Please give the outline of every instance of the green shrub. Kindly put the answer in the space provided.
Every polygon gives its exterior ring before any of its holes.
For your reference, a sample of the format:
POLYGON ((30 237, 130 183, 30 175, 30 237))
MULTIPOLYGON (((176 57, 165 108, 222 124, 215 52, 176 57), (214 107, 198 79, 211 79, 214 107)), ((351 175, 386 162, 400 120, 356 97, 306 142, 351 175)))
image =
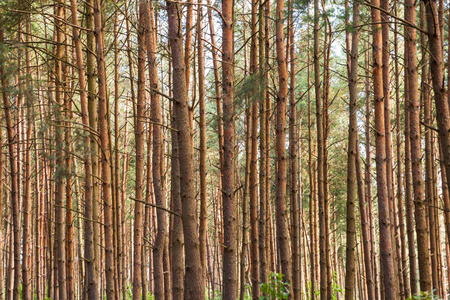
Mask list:
POLYGON ((283 281, 284 274, 279 273, 275 273, 271 272, 269 276, 269 282, 261 284, 261 290, 263 294, 259 299, 262 300, 269 300, 288 299, 289 293, 290 293, 289 288, 290 284, 283 281))

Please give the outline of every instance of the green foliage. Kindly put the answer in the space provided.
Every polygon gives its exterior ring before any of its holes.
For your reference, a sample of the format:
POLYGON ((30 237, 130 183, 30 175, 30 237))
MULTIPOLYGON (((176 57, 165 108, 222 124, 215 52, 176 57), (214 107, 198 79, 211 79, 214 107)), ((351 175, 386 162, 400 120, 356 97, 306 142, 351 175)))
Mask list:
POLYGON ((407 299, 408 300, 439 300, 438 296, 436 295, 435 295, 434 291, 431 292, 421 291, 419 295, 413 295, 412 297, 407 299))
POLYGON ((284 299, 288 299, 289 293, 290 293, 289 288, 289 284, 283 281, 284 274, 271 272, 269 276, 270 277, 269 282, 261 284, 261 290, 263 294, 260 298, 260 300, 267 300, 284 299))
POLYGON ((337 272, 335 272, 333 277, 332 284, 332 298, 333 300, 337 300, 338 298, 338 293, 345 293, 345 290, 338 284, 337 279, 337 272))
MULTIPOLYGON (((344 288, 339 285, 337 281, 337 272, 335 272, 333 276, 332 285, 332 294, 331 296, 333 300, 335 300, 339 299, 338 296, 339 293, 345 294, 345 292, 344 288)), ((314 292, 317 298, 318 297, 320 296, 320 289, 316 289, 314 292)), ((310 290, 311 287, 311 282, 309 280, 308 284, 310 290)))
MULTIPOLYGON (((208 296, 205 297, 206 299, 211 300, 221 300, 222 298, 222 292, 221 294, 220 290, 215 290, 214 292, 214 296, 212 298, 208 298, 208 296)), ((207 294, 207 291, 206 292, 207 294)))
MULTIPOLYGON (((126 290, 126 299, 129 300, 133 299, 132 287, 131 285, 127 285, 126 290)), ((153 300, 155 299, 154 295, 150 292, 147 292, 146 300, 153 300)), ((106 300, 106 295, 105 298, 106 300)))
MULTIPOLYGON (((263 97, 263 93, 265 93, 266 83, 265 72, 259 72, 245 77, 242 81, 236 88, 236 98, 235 105, 238 105, 240 103, 244 103, 243 99, 249 99, 251 103, 255 101, 259 101, 263 97)), ((241 107, 242 110, 245 107, 241 107)))
POLYGON ((132 289, 130 285, 127 285, 126 290, 126 294, 127 300, 129 300, 133 298, 132 291, 132 289))
POLYGON ((245 288, 244 299, 247 300, 251 300, 252 298, 252 285, 250 284, 245 284, 245 288))

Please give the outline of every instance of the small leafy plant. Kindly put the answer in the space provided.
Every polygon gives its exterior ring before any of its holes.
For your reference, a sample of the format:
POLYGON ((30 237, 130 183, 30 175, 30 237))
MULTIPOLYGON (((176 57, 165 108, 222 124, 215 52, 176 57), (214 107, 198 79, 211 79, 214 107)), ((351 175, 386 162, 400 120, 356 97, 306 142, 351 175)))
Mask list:
POLYGON ((333 277, 332 286, 332 299, 334 300, 338 299, 338 294, 341 293, 345 293, 345 290, 338 284, 337 277, 337 272, 335 272, 333 277))
POLYGON ((406 299, 409 300, 439 300, 438 296, 436 294, 435 296, 435 291, 430 292, 422 291, 421 291, 419 295, 414 295, 410 298, 406 299))
POLYGON ((264 295, 259 298, 261 300, 269 300, 288 299, 289 293, 290 293, 289 288, 289 284, 283 281, 284 274, 271 272, 269 276, 270 277, 269 282, 261 284, 261 290, 264 295))

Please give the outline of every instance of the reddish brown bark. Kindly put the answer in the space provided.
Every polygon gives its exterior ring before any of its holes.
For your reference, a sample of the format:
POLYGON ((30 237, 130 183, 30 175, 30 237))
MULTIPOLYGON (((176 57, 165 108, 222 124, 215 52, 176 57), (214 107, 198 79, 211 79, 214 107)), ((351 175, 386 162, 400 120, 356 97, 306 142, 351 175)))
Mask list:
POLYGON ((223 225, 224 229, 223 270, 223 279, 224 283, 223 296, 223 300, 230 300, 236 298, 237 285, 236 254, 237 256, 235 213, 234 178, 234 148, 235 144, 234 125, 234 72, 233 68, 234 58, 234 49, 233 32, 234 28, 233 15, 233 0, 224 0, 222 3, 222 36, 222 93, 223 99, 224 153, 223 176, 222 181, 223 191, 222 195, 223 199, 223 225))
MULTIPOLYGON (((8 93, 6 92, 8 84, 3 64, 0 64, 0 77, 2 89, 2 95, 5 114, 6 131, 7 135, 10 170, 10 184, 11 186, 10 199, 12 215, 12 230, 10 230, 11 241, 10 245, 12 250, 9 261, 11 267, 11 263, 14 262, 15 267, 13 272, 7 273, 7 283, 14 282, 12 286, 8 284, 7 288, 13 291, 10 295, 7 291, 7 298, 12 294, 12 299, 17 300, 19 299, 20 278, 20 245, 19 222, 20 218, 19 211, 19 200, 17 175, 16 154, 14 144, 16 144, 17 138, 14 132, 13 125, 12 109, 8 93)), ((1 26, 0 29, 0 42, 4 44, 4 32, 1 26)), ((6 57, 2 57, 2 61, 6 59, 6 57)), ((0 24, 3 23, 0 17, 0 24)))
POLYGON ((97 73, 98 75, 98 122, 101 152, 101 174, 102 198, 104 205, 104 220, 105 256, 105 273, 106 295, 108 300, 114 299, 115 292, 114 279, 114 266, 113 239, 112 216, 111 166, 111 156, 110 133, 108 123, 109 114, 107 92, 107 82, 104 47, 104 41, 101 5, 100 0, 94 0, 93 10, 94 12, 94 30, 96 45, 97 73))
MULTIPOLYGON (((134 120, 135 132, 136 164, 135 169, 136 173, 135 178, 135 193, 134 214, 134 229, 133 242, 134 246, 133 259, 133 299, 137 300, 141 299, 142 283, 142 260, 143 238, 142 226, 143 222, 143 210, 144 172, 144 116, 146 99, 145 82, 146 84, 145 67, 146 44, 145 41, 147 28, 146 23, 146 3, 142 1, 139 5, 138 30, 138 71, 137 94, 137 100, 134 120)), ((160 286, 155 283, 155 296, 160 297, 164 294, 158 294, 160 286)), ((155 257, 155 265, 162 264, 162 257, 155 257)), ((163 272, 162 268, 155 270, 154 275, 162 276, 163 272)), ((159 241, 160 243, 155 243, 155 248, 160 250, 162 255, 161 247, 165 245, 159 241)), ((157 155, 159 158, 159 151, 157 155)), ((160 227, 158 222, 158 229, 160 227)))
POLYGON ((296 126, 300 127, 300 121, 297 125, 297 103, 295 91, 296 72, 295 63, 296 63, 295 50, 294 20, 293 1, 289 1, 289 14, 288 18, 289 22, 288 29, 288 49, 285 50, 289 53, 289 62, 290 66, 289 83, 289 193, 291 216, 291 241, 292 263, 292 289, 293 299, 297 300, 301 298, 301 265, 300 267, 301 251, 300 220, 300 207, 301 203, 300 178, 301 173, 299 167, 300 154, 298 133, 301 131, 296 126))
POLYGON ((185 299, 204 299, 204 287, 200 254, 200 248, 197 227, 196 207, 195 202, 193 175, 193 150, 191 146, 190 127, 188 101, 186 86, 185 70, 183 50, 183 42, 179 26, 179 22, 180 10, 179 5, 173 2, 167 2, 167 9, 169 21, 169 37, 171 49, 173 69, 173 83, 178 83, 173 86, 174 109, 175 121, 175 128, 177 131, 179 151, 180 179, 180 185, 182 208, 182 213, 183 227, 185 242, 185 256, 191 258, 186 263, 186 278, 185 299))
MULTIPOLYGON (((257 215, 257 195, 258 185, 257 181, 258 143, 258 102, 257 95, 250 95, 251 111, 251 126, 249 122, 248 128, 251 128, 251 132, 250 136, 251 140, 250 171, 249 178, 250 210, 250 247, 251 269, 252 295, 253 299, 259 299, 260 294, 259 259, 259 241, 257 215)), ((258 64, 257 57, 258 53, 257 34, 257 0, 252 0, 251 7, 251 35, 250 58, 250 76, 258 76, 257 70, 258 64)))
POLYGON ((56 157, 56 167, 54 175, 55 177, 55 242, 55 253, 57 260, 54 266, 57 273, 58 285, 54 287, 58 289, 58 300, 64 300, 67 298, 66 289, 66 277, 65 254, 65 235, 64 212, 65 201, 64 200, 64 177, 65 175, 63 165, 64 156, 63 141, 63 129, 64 125, 63 120, 63 95, 64 91, 63 82, 62 66, 63 50, 63 42, 62 21, 64 9, 61 3, 57 3, 55 21, 57 28, 55 32, 57 45, 56 47, 55 98, 55 111, 57 127, 55 129, 56 157))
POLYGON ((279 75, 278 82, 277 107, 276 114, 276 145, 275 145, 277 165, 276 178, 276 231, 277 245, 280 257, 281 271, 284 275, 283 281, 292 284, 291 271, 291 254, 290 250, 287 213, 286 205, 285 201, 286 197, 287 170, 286 169, 286 120, 287 98, 287 82, 288 78, 286 61, 284 35, 284 0, 277 0, 276 11, 276 48, 278 71, 279 75))
MULTIPOLYGON (((207 198, 206 165, 207 152, 206 139, 206 127, 205 96, 205 78, 204 55, 203 38, 204 40, 203 28, 203 24, 202 20, 203 16, 202 8, 200 5, 198 9, 197 26, 197 38, 198 60, 198 72, 199 94, 200 136, 200 227, 199 231, 200 249, 200 255, 202 260, 203 276, 206 283, 206 272, 207 246, 206 242, 207 230, 207 198)), ((199 0, 199 4, 202 5, 202 0, 199 0)))
MULTIPOLYGON (((347 42, 347 67, 349 79, 349 95, 350 99, 348 145, 347 172, 347 228, 346 259, 345 294, 346 299, 354 299, 356 295, 355 286, 356 264, 356 226, 355 205, 356 199, 355 195, 356 189, 357 155, 358 155, 357 144, 358 129, 357 124, 357 98, 358 68, 358 53, 359 31, 357 28, 359 25, 359 2, 356 0, 353 3, 353 21, 351 47, 347 42)), ((348 31, 347 36, 348 41, 350 35, 348 31)), ((359 197, 360 201, 364 197, 359 197)))
MULTIPOLYGON (((27 79, 25 83, 25 92, 26 124, 25 136, 26 142, 25 141, 24 182, 23 201, 22 205, 23 217, 22 224, 23 231, 22 236, 23 240, 22 245, 22 253, 23 257, 22 262, 22 299, 31 299, 33 294, 32 291, 32 270, 33 266, 31 258, 32 258, 31 247, 32 234, 31 229, 32 200, 31 195, 31 157, 32 139, 31 130, 33 125, 32 118, 33 93, 31 83, 32 73, 31 75, 30 49, 26 49, 25 53, 26 73, 27 79)), ((30 23, 29 16, 27 14, 25 28, 26 26, 26 42, 30 42, 30 23)))
POLYGON ((385 133, 384 110, 383 85, 382 62, 382 49, 381 20, 379 8, 380 4, 379 0, 371 0, 372 7, 371 11, 373 26, 372 24, 373 46, 373 71, 375 114, 375 126, 376 158, 376 172, 378 199, 380 243, 381 267, 382 265, 384 291, 386 299, 394 299, 397 295, 397 290, 394 267, 390 214, 389 197, 386 176, 386 154, 385 133))

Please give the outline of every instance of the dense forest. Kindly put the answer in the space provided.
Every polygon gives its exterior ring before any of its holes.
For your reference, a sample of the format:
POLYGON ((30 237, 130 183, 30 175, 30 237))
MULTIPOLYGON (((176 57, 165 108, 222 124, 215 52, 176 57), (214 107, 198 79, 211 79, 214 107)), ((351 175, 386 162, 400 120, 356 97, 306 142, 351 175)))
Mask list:
POLYGON ((444 0, 216 0, 0 0, 0 299, 116 299, 385 299, 448 299, 450 292, 450 127, 450 3, 444 0))

